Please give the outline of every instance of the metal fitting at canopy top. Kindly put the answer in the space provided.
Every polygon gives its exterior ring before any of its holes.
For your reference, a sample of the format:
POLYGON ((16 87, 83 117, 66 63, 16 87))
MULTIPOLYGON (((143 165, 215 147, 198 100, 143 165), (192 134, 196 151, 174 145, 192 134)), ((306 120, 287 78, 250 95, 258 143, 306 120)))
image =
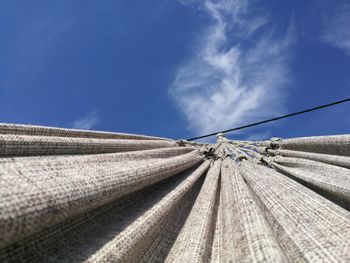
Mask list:
POLYGON ((226 141, 229 140, 225 137, 225 133, 219 133, 216 135, 217 141, 218 142, 222 141, 226 141))

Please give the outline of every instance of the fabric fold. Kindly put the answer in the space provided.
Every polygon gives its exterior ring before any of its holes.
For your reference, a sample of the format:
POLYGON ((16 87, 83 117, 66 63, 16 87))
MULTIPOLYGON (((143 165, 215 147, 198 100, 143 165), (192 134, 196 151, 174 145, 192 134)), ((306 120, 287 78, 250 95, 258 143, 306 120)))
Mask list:
MULTIPOLYGON (((150 255, 160 263, 176 238, 177 234, 189 212, 203 180, 203 175, 210 164, 206 162, 199 166, 189 169, 175 177, 172 177, 87 212, 68 219, 0 250, 0 262, 18 262, 24 259, 28 262, 78 262, 107 261, 115 261, 122 258, 124 262, 136 262, 150 255), (133 250, 138 247, 140 252, 133 250), (151 249, 152 254, 147 253, 151 249), (161 246, 155 248, 157 244, 161 246), (109 256, 109 252, 114 252, 109 256)), ((151 260, 145 262, 155 262, 151 260)))
POLYGON ((298 151, 288 150, 273 150, 269 149, 268 148, 267 153, 273 156, 277 156, 280 155, 286 157, 298 158, 311 160, 324 163, 343 167, 348 168, 350 168, 350 157, 326 154, 315 153, 298 151))
POLYGON ((350 156, 350 135, 337 135, 333 136, 322 136, 306 137, 286 139, 274 141, 272 146, 276 146, 282 149, 308 152, 329 154, 333 155, 346 156, 350 156))
POLYGON ((222 204, 221 204, 223 235, 222 262, 288 262, 274 235, 273 231, 266 220, 262 211, 238 170, 238 166, 234 164, 232 160, 226 157, 221 169, 221 195, 222 204))
POLYGON ((317 261, 328 262, 346 262, 350 260, 350 241, 349 237, 350 229, 350 216, 349 212, 340 207, 291 179, 269 168, 246 161, 242 161, 240 168, 240 173, 259 199, 268 220, 272 227, 282 249, 290 261, 295 262, 313 262, 317 261))
POLYGON ((216 160, 210 168, 194 205, 182 229, 166 259, 166 262, 206 262, 210 260, 214 232, 215 230, 215 205, 217 201, 217 195, 220 172, 221 160, 216 160))
POLYGON ((65 169, 58 169, 50 164, 42 166, 40 162, 33 162, 28 166, 0 164, 0 179, 2 190, 0 194, 1 201, 0 228, 6 230, 0 237, 0 247, 36 232, 47 226, 55 224, 75 215, 100 206, 120 197, 181 172, 201 162, 203 158, 196 150, 188 153, 164 159, 153 159, 122 162, 96 163, 92 165, 83 165, 69 166, 65 169))
POLYGON ((175 142, 160 140, 142 140, 120 139, 107 139, 85 138, 62 137, 46 136, 11 135, 0 135, 0 156, 18 156, 41 155, 72 154, 84 154, 107 153, 132 151, 141 150, 171 147, 177 146, 175 142))
POLYGON ((65 169, 69 167, 76 167, 80 165, 92 165, 107 164, 113 162, 122 162, 155 159, 164 159, 174 157, 194 151, 199 152, 195 147, 171 147, 169 148, 160 148, 148 150, 132 151, 127 152, 94 154, 62 155, 27 156, 13 157, 6 157, 0 158, 0 165, 2 164, 6 166, 21 167, 49 167, 53 170, 53 166, 56 170, 65 169))
POLYGON ((159 202, 149 209, 140 217, 131 224, 127 226, 124 230, 108 242, 91 256, 87 261, 96 262, 107 262, 111 261, 116 262, 136 262, 142 258, 160 233, 159 229, 162 229, 166 223, 170 221, 175 215, 181 211, 181 207, 184 203, 179 203, 185 195, 194 185, 207 170, 210 162, 206 161, 180 184, 172 190, 163 198, 159 202))
POLYGON ((271 165, 279 171, 283 172, 312 185, 339 199, 345 203, 346 207, 350 207, 350 170, 345 168, 304 159, 277 156, 273 158, 271 165))
POLYGON ((130 134, 124 133, 119 133, 100 131, 83 130, 73 129, 69 129, 53 127, 42 126, 30 125, 14 124, 10 124, 0 123, 0 134, 26 135, 37 136, 43 136, 66 137, 94 138, 107 139, 127 139, 158 140, 166 140, 170 141, 169 139, 151 136, 130 134))

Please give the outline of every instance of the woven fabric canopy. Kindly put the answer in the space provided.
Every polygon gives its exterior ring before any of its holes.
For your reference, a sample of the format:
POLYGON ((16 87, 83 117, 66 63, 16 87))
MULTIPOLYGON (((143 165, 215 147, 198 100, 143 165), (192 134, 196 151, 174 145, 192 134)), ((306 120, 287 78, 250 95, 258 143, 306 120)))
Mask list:
POLYGON ((350 262, 350 135, 327 136, 289 139, 273 138, 269 141, 231 141, 220 135, 216 144, 194 143, 137 135, 64 129, 23 125, 0 124, 0 262, 273 262, 350 262))

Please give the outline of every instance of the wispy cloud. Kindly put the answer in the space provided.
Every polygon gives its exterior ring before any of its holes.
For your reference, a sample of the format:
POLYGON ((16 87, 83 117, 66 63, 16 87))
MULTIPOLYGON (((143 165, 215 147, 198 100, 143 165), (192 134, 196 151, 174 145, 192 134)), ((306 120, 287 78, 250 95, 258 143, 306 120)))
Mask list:
POLYGON ((323 40, 329 43, 338 48, 342 49, 350 56, 350 3, 336 8, 334 14, 326 18, 324 22, 324 31, 322 37, 323 40))
POLYGON ((286 92, 286 86, 290 81, 288 48, 291 42, 292 25, 287 31, 283 37, 276 38, 268 16, 259 14, 252 11, 252 5, 250 1, 234 0, 226 0, 212 1, 208 0, 201 4, 205 11, 212 18, 212 23, 203 33, 197 53, 186 63, 179 68, 170 91, 187 118, 190 129, 198 133, 205 133, 228 128, 259 119, 275 115, 283 110, 283 103, 286 92))
POLYGON ((74 121, 72 128, 77 129, 89 130, 90 129, 97 125, 99 121, 99 119, 97 111, 93 111, 91 112, 85 116, 74 121))

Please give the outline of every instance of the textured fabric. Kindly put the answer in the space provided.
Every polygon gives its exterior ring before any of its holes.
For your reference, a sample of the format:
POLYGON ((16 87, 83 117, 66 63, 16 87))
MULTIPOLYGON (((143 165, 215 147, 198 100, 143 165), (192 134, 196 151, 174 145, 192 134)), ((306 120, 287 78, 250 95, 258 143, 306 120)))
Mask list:
POLYGON ((273 150, 269 149, 268 148, 267 153, 273 156, 279 155, 287 157, 291 157, 298 158, 307 159, 334 165, 339 166, 345 167, 346 168, 350 168, 350 157, 326 154, 312 153, 299 151, 285 150, 273 150))
POLYGON ((285 253, 292 262, 301 262, 305 261, 316 262, 346 262, 350 260, 350 216, 349 212, 345 210, 296 182, 268 168, 255 164, 243 161, 240 166, 240 172, 248 184, 257 196, 280 244, 285 253))
POLYGON ((344 201, 344 203, 350 203, 350 170, 345 168, 326 164, 304 159, 284 157, 279 156, 274 158, 271 165, 279 170, 308 183, 344 201))
POLYGON ((198 171, 191 176, 187 181, 185 181, 169 193, 158 203, 148 210, 124 229, 122 233, 103 245, 90 259, 92 261, 102 261, 106 262, 111 261, 132 262, 136 262, 146 251, 147 246, 156 238, 165 220, 171 220, 175 213, 174 209, 180 199, 191 187, 203 173, 207 168, 207 162, 200 167, 198 171), (153 227, 157 224, 157 228, 153 227))
POLYGON ((159 159, 178 156, 182 154, 188 153, 196 149, 192 147, 171 147, 169 148, 162 148, 147 150, 133 151, 117 153, 99 154, 75 155, 51 155, 39 156, 17 157, 6 157, 0 158, 0 163, 5 163, 15 165, 23 165, 25 164, 30 165, 30 163, 34 162, 42 166, 48 165, 53 166, 68 165, 75 166, 78 164, 88 164, 90 165, 94 163, 100 164, 105 163, 111 162, 132 161, 152 159, 159 159))
POLYGON ((141 150, 159 148, 172 147, 176 145, 172 142, 161 140, 131 140, 113 139, 79 138, 64 137, 42 136, 12 135, 0 135, 0 156, 16 156, 60 154, 81 154, 104 153, 119 152, 141 150))
POLYGON ((187 219, 184 226, 181 231, 167 258, 166 262, 202 262, 207 261, 210 257, 215 224, 214 225, 215 213, 215 207, 217 200, 218 182, 221 162, 217 161, 209 170, 200 192, 192 210, 187 219))
POLYGON ((319 153, 329 154, 343 156, 350 156, 350 135, 338 135, 334 136, 321 136, 309 137, 297 138, 278 140, 272 140, 271 144, 273 148, 278 147, 282 149, 301 151, 319 153))
POLYGON ((0 163, 2 173, 1 184, 3 188, 0 194, 2 202, 2 212, 0 216, 0 228, 7 229, 6 233, 0 236, 0 247, 16 239, 40 230, 43 226, 55 224, 78 213, 97 207, 115 199, 173 175, 193 166, 202 160, 195 149, 195 151, 174 157, 159 159, 153 159, 124 162, 96 163, 91 166, 81 163, 72 164, 48 162, 46 166, 35 161, 14 167, 11 163, 0 163), (17 221, 12 221, 15 215, 17 221))
POLYGON ((129 262, 138 259, 142 257, 132 249, 136 246, 148 248, 156 247, 157 248, 141 256, 146 259, 153 257, 161 261, 175 238, 192 204, 201 184, 200 179, 208 167, 208 163, 204 163, 197 169, 182 173, 174 180, 169 180, 161 182, 130 195, 121 198, 99 208, 72 218, 29 237, 12 246, 3 249, 1 261, 9 259, 16 263, 21 259, 27 259, 31 261, 44 262, 49 258, 54 261, 77 262, 87 260, 92 261, 98 257, 102 257, 106 261, 113 258, 129 262), (163 247, 156 246, 159 242, 155 236, 161 228, 160 236, 162 241, 167 240, 167 244, 162 243, 163 247), (153 228, 155 223, 159 228, 153 228))
POLYGON ((265 218, 253 195, 244 181, 242 176, 239 172, 238 168, 231 160, 226 159, 222 167, 221 180, 221 185, 222 205, 221 209, 223 225, 223 240, 222 244, 225 246, 222 250, 223 256, 223 262, 287 262, 287 261, 277 241, 274 236, 273 232, 265 218))
POLYGON ((0 134, 24 135, 41 136, 71 137, 88 138, 113 139, 137 139, 148 140, 146 139, 153 140, 171 140, 163 138, 149 136, 119 133, 106 132, 98 131, 92 131, 72 129, 57 128, 49 127, 28 125, 8 124, 0 123, 0 134))
POLYGON ((0 124, 0 262, 345 262, 350 262, 350 146, 349 135, 285 139, 273 138, 270 142, 231 141, 220 135, 216 144, 180 141, 148 136, 117 133, 85 131, 25 125, 0 124))

